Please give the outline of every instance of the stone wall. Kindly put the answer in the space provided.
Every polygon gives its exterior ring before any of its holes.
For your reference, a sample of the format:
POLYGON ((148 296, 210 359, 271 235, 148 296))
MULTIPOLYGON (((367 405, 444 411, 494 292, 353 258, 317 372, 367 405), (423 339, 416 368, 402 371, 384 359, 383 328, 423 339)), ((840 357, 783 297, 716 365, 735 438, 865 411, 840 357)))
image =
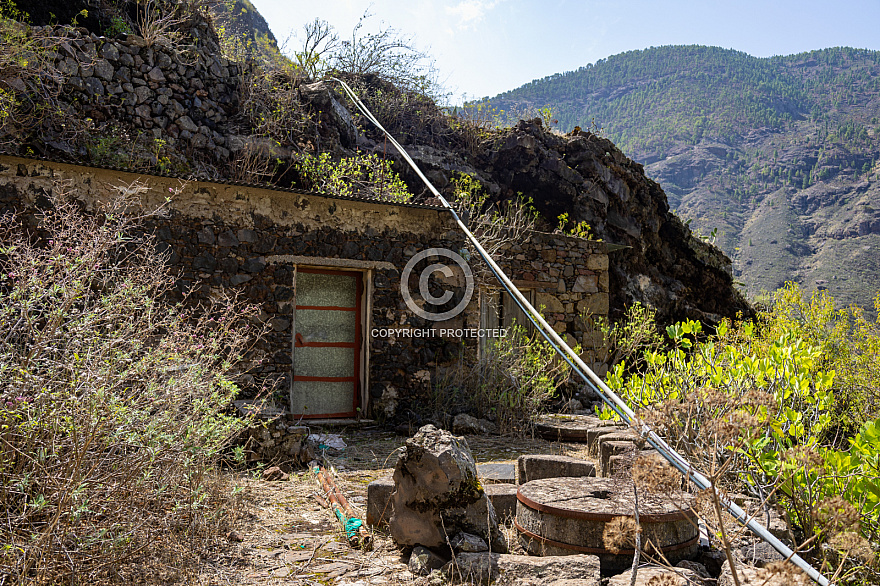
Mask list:
MULTIPOLYGON (((480 296, 476 294, 463 315, 438 325, 412 314, 400 294, 401 269, 415 253, 430 248, 464 249, 466 240, 447 211, 436 207, 339 198, 241 185, 193 182, 181 186, 179 180, 0 155, 0 211, 33 208, 37 199, 54 191, 63 180, 89 210, 113 194, 117 187, 140 180, 150 187, 141 202, 148 209, 163 204, 167 194, 177 191, 163 216, 153 219, 150 226, 177 277, 175 290, 205 297, 221 289, 237 290, 262 307, 262 318, 272 329, 260 347, 262 362, 253 372, 254 382, 276 384, 282 389, 289 388, 291 372, 291 316, 293 312, 293 274, 296 266, 337 267, 366 273, 372 290, 366 330, 384 329, 480 328, 480 296)), ((498 263, 521 287, 535 290, 536 303, 550 323, 570 344, 582 343, 589 348, 596 345, 578 314, 584 312, 607 316, 609 293, 608 260, 603 243, 535 232, 529 241, 507 247, 498 263)), ((369 371, 360 401, 370 414, 390 419, 423 403, 430 397, 434 373, 459 355, 460 341, 451 336, 413 337, 400 335, 367 338, 369 371)), ((465 346, 476 349, 477 338, 466 338, 465 346)), ((592 363, 593 357, 588 349, 584 359, 592 363)))
MULTIPOLYGON (((165 40, 149 41, 137 35, 123 35, 117 38, 99 36, 82 28, 52 28, 52 35, 63 35, 49 56, 65 79, 61 100, 69 105, 76 115, 91 119, 100 125, 107 122, 147 133, 183 150, 197 149, 215 163, 229 160, 229 118, 237 112, 240 98, 239 87, 242 66, 228 61, 223 57, 215 35, 208 21, 195 17, 183 27, 187 45, 182 51, 165 40)), ((71 146, 50 141, 51 146, 68 151, 71 146)))

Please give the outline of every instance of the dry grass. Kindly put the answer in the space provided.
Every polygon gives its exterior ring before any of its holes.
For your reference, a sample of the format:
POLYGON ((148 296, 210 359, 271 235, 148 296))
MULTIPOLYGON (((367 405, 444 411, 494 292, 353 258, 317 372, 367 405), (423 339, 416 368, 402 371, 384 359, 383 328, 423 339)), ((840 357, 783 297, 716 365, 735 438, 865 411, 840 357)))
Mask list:
MULTIPOLYGON (((236 531, 242 542, 225 542, 203 561, 197 583, 201 585, 240 584, 245 586, 281 583, 308 585, 324 584, 353 585, 359 581, 365 586, 373 584, 422 584, 427 580, 415 577, 408 570, 402 553, 383 530, 373 530, 374 548, 369 553, 351 549, 330 511, 321 507, 313 497, 318 487, 311 474, 304 470, 294 473, 287 482, 266 482, 257 478, 258 470, 249 474, 227 473, 227 480, 243 487, 236 531)), ((349 447, 334 455, 325 455, 327 463, 334 467, 336 483, 358 513, 366 508, 367 486, 372 480, 392 474, 397 450, 404 445, 406 438, 387 432, 375 430, 345 430, 340 433, 349 447)), ((478 463, 512 463, 520 454, 560 454, 584 457, 583 445, 494 436, 466 436, 467 441, 478 463)), ((512 526, 505 526, 503 530, 514 553, 525 554, 518 543, 516 532, 512 526)))

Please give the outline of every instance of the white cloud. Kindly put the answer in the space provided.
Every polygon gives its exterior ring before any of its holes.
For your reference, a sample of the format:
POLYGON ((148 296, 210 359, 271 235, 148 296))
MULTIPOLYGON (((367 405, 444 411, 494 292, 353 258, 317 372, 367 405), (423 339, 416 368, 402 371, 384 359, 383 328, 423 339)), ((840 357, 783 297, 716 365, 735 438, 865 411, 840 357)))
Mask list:
POLYGON ((501 0, 461 0, 456 5, 445 7, 446 13, 458 18, 457 26, 461 29, 469 28, 478 24, 489 11, 499 4, 501 0))

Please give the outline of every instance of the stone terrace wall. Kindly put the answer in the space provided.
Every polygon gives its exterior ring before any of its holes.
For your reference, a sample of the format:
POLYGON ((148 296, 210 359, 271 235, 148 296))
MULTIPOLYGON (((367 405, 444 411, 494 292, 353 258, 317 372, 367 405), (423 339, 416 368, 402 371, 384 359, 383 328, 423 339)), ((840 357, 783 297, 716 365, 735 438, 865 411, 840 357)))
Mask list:
MULTIPOLYGON (((367 327, 428 329, 435 325, 412 314, 400 295, 400 270, 416 252, 433 247, 459 250, 465 246, 465 236, 456 229, 450 214, 439 208, 342 199, 238 185, 191 182, 171 201, 169 214, 152 225, 162 251, 169 253, 169 261, 177 275, 176 290, 204 297, 221 288, 243 291, 246 297, 262 307, 262 317, 273 329, 260 349, 264 361, 253 373, 258 382, 277 382, 283 390, 289 388, 291 369, 291 328, 293 271, 296 264, 324 265, 325 261, 310 263, 308 259, 330 259, 352 268, 372 271, 372 309, 367 327)), ((516 281, 537 291, 537 302, 552 325, 571 343, 584 342, 587 347, 595 345, 576 313, 585 310, 604 316, 608 313, 608 258, 601 243, 537 233, 526 243, 510 246, 501 260, 502 267, 516 281)), ((373 415, 388 419, 415 410, 430 397, 433 374, 458 356, 459 340, 409 337, 369 338, 369 385, 362 398, 373 415)), ((114 193, 116 187, 140 179, 152 188, 142 200, 147 209, 160 205, 169 191, 181 187, 177 180, 50 162, 0 156, 0 212, 33 208, 37 199, 53 191, 63 179, 89 210, 114 193)), ((453 327, 480 328, 478 295, 453 327)), ((466 340, 475 349, 476 339, 466 340)), ((586 360, 594 359, 588 350, 586 360)))
MULTIPOLYGON (((54 35, 63 30, 64 38, 51 53, 56 66, 66 77, 62 99, 70 105, 75 113, 100 123, 108 121, 146 132, 173 145, 182 140, 180 147, 196 149, 217 163, 229 160, 227 123, 238 107, 241 66, 223 59, 215 35, 206 21, 196 18, 186 31, 191 48, 179 51, 166 42, 149 43, 137 35, 115 38, 100 37, 83 29, 54 29, 54 35)), ((68 149, 64 144, 49 142, 58 148, 68 149)))

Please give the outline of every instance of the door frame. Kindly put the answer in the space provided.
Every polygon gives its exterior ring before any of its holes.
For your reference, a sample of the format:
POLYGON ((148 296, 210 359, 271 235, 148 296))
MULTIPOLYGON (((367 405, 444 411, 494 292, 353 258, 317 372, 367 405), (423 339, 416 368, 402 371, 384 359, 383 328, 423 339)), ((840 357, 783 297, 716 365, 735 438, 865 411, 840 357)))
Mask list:
MULTIPOLYGON (((291 414, 302 419, 321 419, 357 417, 363 390, 361 372, 364 343, 363 337, 364 325, 363 320, 364 294, 367 289, 364 285, 364 271, 306 266, 295 266, 293 281, 294 289, 291 331, 291 348, 292 352, 290 398, 291 414), (296 289, 296 276, 298 272, 317 274, 351 276, 355 277, 356 281, 355 308, 355 340, 353 344, 349 343, 303 343, 297 340, 296 327, 296 312, 298 308, 296 289), (294 402, 294 383, 297 379, 303 381, 336 382, 354 382, 352 408, 350 412, 311 414, 292 413, 294 402), (353 377, 315 377, 311 376, 297 377, 295 373, 296 365, 296 347, 354 347, 353 377)), ((305 306, 301 309, 329 310, 331 306, 305 306)), ((343 310, 334 306, 335 310, 343 310)), ((343 308, 348 311, 353 308, 343 308)))

